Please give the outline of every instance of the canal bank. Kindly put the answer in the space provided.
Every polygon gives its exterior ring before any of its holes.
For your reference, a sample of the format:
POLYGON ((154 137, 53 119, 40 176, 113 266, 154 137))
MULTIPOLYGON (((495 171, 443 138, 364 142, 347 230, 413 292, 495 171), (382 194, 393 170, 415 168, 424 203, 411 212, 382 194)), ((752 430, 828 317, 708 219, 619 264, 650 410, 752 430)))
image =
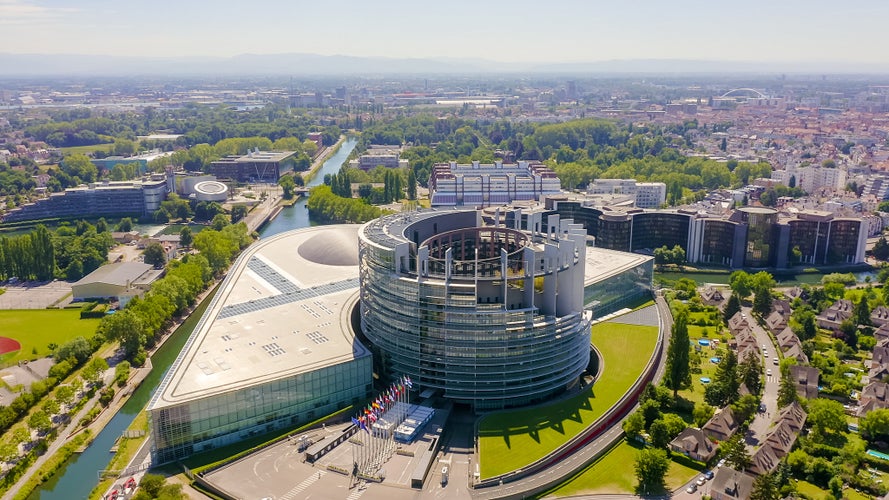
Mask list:
MULTIPOLYGON (((87 498, 90 492, 98 482, 100 471, 106 469, 113 456, 109 451, 115 442, 145 407, 171 364, 179 353, 212 297, 207 297, 200 305, 151 357, 153 369, 116 414, 108 413, 111 418, 89 447, 81 454, 73 457, 51 477, 29 496, 27 500, 66 500, 74 498, 87 498)), ((281 207, 279 214, 260 229, 260 237, 265 238, 278 233, 312 225, 306 207, 306 196, 289 207, 281 207)), ((326 160, 308 185, 310 187, 321 184, 325 175, 337 173, 357 144, 357 138, 347 138, 331 157, 326 160)))

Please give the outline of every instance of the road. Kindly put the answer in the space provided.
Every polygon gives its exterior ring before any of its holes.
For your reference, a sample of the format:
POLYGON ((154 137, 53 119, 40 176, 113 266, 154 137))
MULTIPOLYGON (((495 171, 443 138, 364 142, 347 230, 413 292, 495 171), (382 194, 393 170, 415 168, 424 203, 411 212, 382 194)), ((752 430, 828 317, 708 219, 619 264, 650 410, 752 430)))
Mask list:
POLYGON ((748 318, 760 349, 760 355, 763 362, 764 386, 762 402, 765 406, 765 412, 757 412, 745 438, 748 450, 751 456, 760 443, 765 439, 767 433, 778 413, 777 401, 780 384, 780 376, 779 367, 773 364, 772 357, 779 357, 780 350, 774 344, 770 335, 753 319, 750 308, 743 307, 742 311, 748 318), (767 375, 770 370, 772 375, 767 375))

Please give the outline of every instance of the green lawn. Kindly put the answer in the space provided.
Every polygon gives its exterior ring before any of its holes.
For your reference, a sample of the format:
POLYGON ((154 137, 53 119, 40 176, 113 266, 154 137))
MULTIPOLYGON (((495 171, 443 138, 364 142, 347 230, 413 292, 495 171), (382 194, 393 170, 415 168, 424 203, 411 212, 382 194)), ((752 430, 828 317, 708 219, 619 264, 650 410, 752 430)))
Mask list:
POLYGON ((80 309, 35 309, 33 310, 0 310, 0 335, 14 339, 20 342, 22 347, 17 353, 9 353, 0 360, 0 364, 7 366, 14 364, 22 360, 30 360, 49 355, 50 351, 47 346, 51 343, 59 345, 78 336, 89 338, 94 334, 99 323, 99 319, 79 319, 80 309))
POLYGON ((601 378, 578 395, 546 406, 493 414, 481 420, 479 427, 480 474, 483 479, 521 468, 548 454, 596 420, 625 394, 640 375, 651 355, 656 344, 658 332, 657 327, 605 322, 592 327, 592 340, 603 356, 603 372, 601 378))
MULTIPOLYGON (((706 386, 700 379, 703 377, 707 377, 713 380, 716 370, 717 364, 710 361, 712 358, 717 356, 717 349, 702 346, 702 349, 699 354, 701 358, 701 373, 693 373, 691 377, 692 379, 692 386, 687 389, 680 390, 678 394, 682 397, 695 403, 704 403, 704 390, 706 386)), ((697 337, 691 336, 692 342, 697 344, 697 337)))
MULTIPOLYGON (((637 483, 633 465, 641 448, 639 444, 623 440, 602 457, 572 479, 550 492, 546 496, 562 497, 576 495, 613 494, 633 494, 637 483)), ((698 473, 698 471, 680 463, 672 461, 666 478, 667 490, 672 491, 686 483, 698 473)))
POLYGON ((76 154, 88 154, 97 151, 102 151, 106 153, 110 152, 114 144, 112 143, 106 143, 102 144, 99 144, 83 146, 67 147, 59 148, 63 155, 76 154))

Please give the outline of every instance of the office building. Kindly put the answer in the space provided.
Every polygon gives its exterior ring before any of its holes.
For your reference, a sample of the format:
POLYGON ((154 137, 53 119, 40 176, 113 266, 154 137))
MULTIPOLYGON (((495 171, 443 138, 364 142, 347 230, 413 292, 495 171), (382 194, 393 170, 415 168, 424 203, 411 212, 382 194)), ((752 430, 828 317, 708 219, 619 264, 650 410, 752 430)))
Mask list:
POLYGON ((297 426, 359 402, 372 393, 371 354, 356 338, 351 314, 358 299, 358 226, 320 226, 276 235, 250 247, 234 265, 148 406, 152 438, 153 463, 164 463, 278 429, 297 426))
POLYGON ((590 361, 589 332, 591 313, 583 311, 586 250, 586 233, 579 224, 538 212, 508 219, 506 225, 483 225, 481 211, 428 211, 412 214, 383 217, 364 225, 360 234, 361 313, 363 334, 369 339, 385 373, 409 375, 417 387, 439 391, 443 397, 482 411, 538 403, 574 385, 590 361))
POLYGON ((238 182, 255 182, 276 183, 283 173, 293 170, 295 152, 291 151, 275 152, 261 152, 258 148, 243 155, 231 155, 211 163, 210 172, 218 178, 234 180, 238 182))
POLYGON ((11 210, 2 216, 2 222, 9 222, 62 218, 83 218, 129 216, 138 216, 148 215, 160 208, 161 202, 165 200, 168 193, 168 184, 162 174, 156 174, 141 181, 102 182, 67 189, 60 193, 52 193, 47 197, 11 210))
POLYGON ((434 165, 429 180, 430 197, 432 206, 466 206, 475 207, 504 205, 515 201, 538 200, 547 195, 557 194, 561 191, 559 179, 549 167, 541 164, 532 164, 522 160, 516 164, 506 164, 498 161, 493 164, 482 164, 475 161, 471 164, 459 164, 455 162, 434 165))

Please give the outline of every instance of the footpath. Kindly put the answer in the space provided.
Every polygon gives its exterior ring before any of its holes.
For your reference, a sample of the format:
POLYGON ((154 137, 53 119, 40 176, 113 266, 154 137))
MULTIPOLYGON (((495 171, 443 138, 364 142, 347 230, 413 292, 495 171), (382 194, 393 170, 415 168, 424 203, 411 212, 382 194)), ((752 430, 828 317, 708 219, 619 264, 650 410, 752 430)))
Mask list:
MULTIPOLYGON (((69 423, 58 429, 58 436, 48 447, 47 451, 37 459, 13 486, 2 496, 0 500, 11 500, 14 496, 31 477, 35 475, 52 456, 74 436, 89 429, 93 440, 98 435, 123 406, 138 386, 142 383, 152 370, 150 358, 170 337, 192 313, 197 306, 203 302, 216 285, 215 281, 195 300, 195 304, 180 316, 169 328, 165 330, 155 347, 148 352, 149 358, 143 367, 131 369, 131 375, 124 387, 115 388, 116 392, 115 396, 111 403, 101 411, 99 415, 83 429, 79 425, 81 419, 99 403, 100 391, 96 391, 95 395, 88 401, 78 413, 70 418, 69 423)), ((102 375, 106 386, 113 383, 115 371, 112 366, 102 375)), ((100 355, 104 358, 113 357, 117 349, 117 344, 104 348, 100 355)))

